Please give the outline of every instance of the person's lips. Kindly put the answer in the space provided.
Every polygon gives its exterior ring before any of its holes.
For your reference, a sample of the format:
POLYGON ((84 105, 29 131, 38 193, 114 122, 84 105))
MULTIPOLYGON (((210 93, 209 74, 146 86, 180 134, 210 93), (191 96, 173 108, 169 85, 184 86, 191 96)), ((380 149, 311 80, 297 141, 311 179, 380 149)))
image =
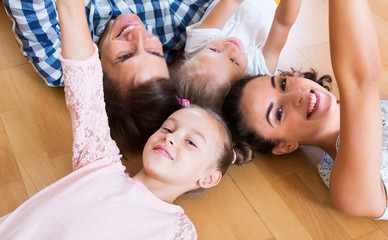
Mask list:
POLYGON ((319 93, 314 91, 315 90, 311 90, 309 94, 307 108, 307 118, 309 118, 317 111, 319 104, 320 97, 319 93))
POLYGON ((124 24, 126 25, 122 26, 121 30, 116 37, 117 38, 123 35, 124 33, 128 33, 129 34, 134 28, 140 26, 136 23, 127 23, 129 24, 124 24))
POLYGON ((161 145, 158 145, 154 147, 153 150, 158 154, 165 157, 170 159, 173 160, 174 160, 173 158, 167 149, 161 145))
POLYGON ((238 42, 234 40, 228 40, 227 42, 233 43, 233 44, 237 46, 241 53, 241 48, 238 42))

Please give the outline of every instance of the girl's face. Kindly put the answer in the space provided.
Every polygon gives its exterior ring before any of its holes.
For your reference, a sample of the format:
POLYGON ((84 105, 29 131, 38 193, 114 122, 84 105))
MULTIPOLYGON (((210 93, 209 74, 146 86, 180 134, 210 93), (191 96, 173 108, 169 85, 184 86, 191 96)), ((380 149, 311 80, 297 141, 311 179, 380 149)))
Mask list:
POLYGON ((98 44, 100 51, 100 56, 103 69, 110 79, 115 81, 119 81, 120 85, 124 87, 129 85, 137 85, 147 80, 151 80, 161 78, 169 79, 169 72, 163 54, 162 45, 158 38, 154 36, 145 29, 143 24, 138 16, 134 14, 122 14, 113 21, 110 21, 106 27, 102 36, 98 44))
POLYGON ((193 57, 205 65, 208 73, 212 73, 223 79, 225 79, 232 84, 236 81, 244 77, 244 74, 247 67, 248 61, 246 56, 244 52, 243 44, 240 39, 232 37, 233 38, 229 38, 221 40, 215 40, 211 42, 206 46, 199 52, 193 57))
POLYGON ((337 103, 334 95, 318 84, 308 79, 297 77, 276 77, 266 76, 254 79, 245 86, 240 106, 243 115, 249 126, 250 126, 266 138, 294 142, 300 144, 308 144, 312 141, 321 138, 332 124, 333 119, 338 120, 334 117, 337 107, 337 103))
POLYGON ((153 177, 153 178, 165 183, 177 186, 183 186, 187 191, 198 188, 198 181, 206 177, 212 171, 216 171, 217 160, 219 157, 223 141, 219 127, 218 122, 203 109, 190 107, 179 110, 174 113, 163 123, 162 127, 149 138, 145 146, 143 153, 143 163, 146 174, 153 177))

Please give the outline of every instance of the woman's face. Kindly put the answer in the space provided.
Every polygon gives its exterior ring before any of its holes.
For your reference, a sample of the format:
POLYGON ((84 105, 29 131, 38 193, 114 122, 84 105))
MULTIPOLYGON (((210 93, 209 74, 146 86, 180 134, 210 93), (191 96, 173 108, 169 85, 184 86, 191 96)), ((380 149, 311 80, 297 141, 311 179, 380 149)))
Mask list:
POLYGON ((219 157, 223 141, 221 132, 217 121, 203 109, 190 107, 179 110, 172 114, 163 124, 160 129, 153 134, 148 140, 143 151, 143 163, 146 174, 160 181, 177 186, 182 186, 187 190, 191 190, 197 188, 198 182, 207 177, 210 172, 216 171, 217 165, 217 160, 219 157))
POLYGON ((336 99, 334 95, 318 84, 308 79, 297 77, 276 77, 266 76, 254 79, 245 86, 240 105, 241 110, 246 122, 264 137, 284 141, 289 141, 301 144, 308 144, 313 140, 319 139, 324 134, 334 117, 337 107, 336 99))
POLYGON ((143 24, 138 16, 134 14, 122 14, 115 20, 108 23, 98 44, 99 48, 102 67, 105 73, 110 78, 115 81, 119 81, 120 86, 137 85, 143 82, 160 78, 169 78, 168 68, 163 55, 162 45, 158 38, 154 36, 145 29, 143 24))

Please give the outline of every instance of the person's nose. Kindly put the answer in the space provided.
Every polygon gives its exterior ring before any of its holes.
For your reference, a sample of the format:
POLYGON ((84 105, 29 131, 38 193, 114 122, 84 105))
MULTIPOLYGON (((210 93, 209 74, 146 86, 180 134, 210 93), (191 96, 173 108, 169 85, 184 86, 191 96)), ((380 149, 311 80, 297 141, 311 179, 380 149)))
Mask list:
POLYGON ((174 133, 168 133, 165 135, 165 139, 166 143, 172 146, 175 146, 175 137, 174 133))
POLYGON ((285 94, 288 99, 288 103, 289 101, 293 106, 298 107, 300 107, 302 105, 303 99, 306 93, 307 92, 302 89, 294 89, 294 90, 289 92, 285 94))
POLYGON ((126 37, 127 41, 132 43, 132 44, 136 45, 138 50, 140 49, 144 49, 144 42, 146 38, 146 37, 145 33, 141 27, 135 27, 126 37))
POLYGON ((235 56, 239 51, 238 50, 233 43, 227 42, 229 43, 224 44, 223 49, 224 52, 227 53, 228 56, 231 57, 235 56))

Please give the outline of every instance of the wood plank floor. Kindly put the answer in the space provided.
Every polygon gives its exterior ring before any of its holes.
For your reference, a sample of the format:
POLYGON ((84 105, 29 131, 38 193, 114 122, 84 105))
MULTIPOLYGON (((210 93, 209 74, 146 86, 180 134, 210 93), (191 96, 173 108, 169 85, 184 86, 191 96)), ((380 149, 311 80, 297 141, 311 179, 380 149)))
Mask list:
MULTIPOLYGON (((253 162, 241 167, 232 166, 219 185, 200 196, 179 202, 196 226, 200 239, 222 240, 229 239, 249 240, 254 239, 324 239, 388 239, 388 221, 377 221, 366 218, 348 217, 335 210, 329 200, 328 190, 320 179, 316 166, 322 155, 322 150, 304 147, 292 154, 280 157, 257 155, 253 162)), ((53 182, 71 172, 72 136, 69 115, 65 106, 63 88, 49 88, 40 79, 31 66, 21 54, 12 33, 9 20, 1 2, 0 7, 0 178, 0 217, 12 211, 24 201, 53 182)), ((332 73, 330 62, 328 35, 327 0, 304 0, 299 17, 293 29, 280 61, 280 69, 292 67, 307 69, 312 67, 322 74, 332 73)), ((380 45, 382 61, 381 88, 383 94, 388 94, 388 0, 370 0, 380 45)), ((134 174, 142 166, 140 157, 127 154, 123 160, 130 174, 134 174)))

